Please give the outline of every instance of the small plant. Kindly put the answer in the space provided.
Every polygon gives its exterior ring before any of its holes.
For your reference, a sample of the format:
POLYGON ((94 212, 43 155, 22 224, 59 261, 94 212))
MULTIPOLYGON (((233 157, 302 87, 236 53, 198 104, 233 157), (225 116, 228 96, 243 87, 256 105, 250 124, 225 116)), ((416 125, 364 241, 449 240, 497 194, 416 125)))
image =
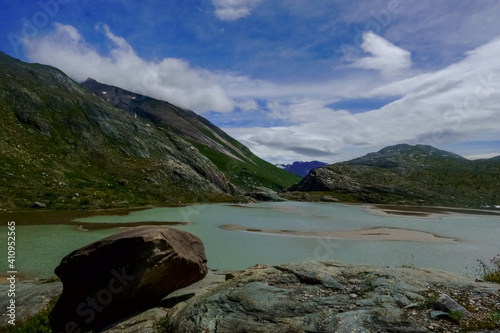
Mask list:
POLYGON ((473 314, 470 318, 466 318, 462 321, 460 326, 462 332, 468 332, 482 330, 494 330, 500 328, 500 311, 493 311, 483 314, 473 314))
POLYGON ((434 294, 429 294, 427 298, 419 304, 419 308, 423 309, 432 308, 433 308, 437 301, 439 297, 440 296, 436 293, 432 293, 434 294))
POLYGON ((154 322, 153 327, 155 330, 156 331, 163 333, 169 333, 170 331, 170 320, 168 316, 166 316, 154 322))
POLYGON ((489 260, 489 264, 483 261, 478 259, 479 265, 480 265, 479 270, 480 277, 485 281, 491 282, 498 283, 500 284, 500 254, 498 255, 497 255, 493 258, 489 260))
POLYGON ((449 317, 450 317, 452 321, 458 322, 464 318, 464 313, 462 311, 458 310, 452 310, 451 312, 450 310, 449 317))

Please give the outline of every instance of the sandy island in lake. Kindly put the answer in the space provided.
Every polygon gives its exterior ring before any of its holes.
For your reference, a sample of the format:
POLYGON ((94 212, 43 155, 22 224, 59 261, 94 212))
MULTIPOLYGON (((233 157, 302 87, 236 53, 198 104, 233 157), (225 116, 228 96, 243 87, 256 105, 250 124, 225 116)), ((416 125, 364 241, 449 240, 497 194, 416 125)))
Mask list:
POLYGON ((500 211, 481 209, 462 208, 423 206, 407 206, 385 205, 363 205, 365 211, 369 214, 381 216, 395 216, 393 215, 412 217, 429 218, 438 219, 441 217, 448 215, 471 215, 494 216, 500 217, 500 211))
POLYGON ((225 230, 237 231, 256 232, 268 234, 274 234, 295 236, 310 237, 335 238, 340 239, 362 240, 377 241, 396 241, 419 242, 439 242, 444 243, 457 242, 458 240, 454 238, 443 237, 430 233, 421 231, 397 228, 383 227, 378 227, 367 229, 356 230, 338 231, 321 230, 315 231, 286 230, 268 229, 263 229, 247 228, 239 225, 231 224, 220 225, 219 227, 225 230))

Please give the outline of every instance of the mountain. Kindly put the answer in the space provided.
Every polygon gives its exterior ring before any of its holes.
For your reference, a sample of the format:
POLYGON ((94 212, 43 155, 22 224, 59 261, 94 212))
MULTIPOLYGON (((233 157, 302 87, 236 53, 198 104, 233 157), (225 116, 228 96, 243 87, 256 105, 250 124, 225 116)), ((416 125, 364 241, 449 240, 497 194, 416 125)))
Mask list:
POLYGON ((248 148, 230 136, 206 119, 192 111, 180 108, 167 102, 158 100, 141 95, 116 87, 100 83, 92 79, 87 79, 82 85, 104 101, 134 117, 134 119, 142 119, 160 130, 175 134, 191 144, 191 149, 196 149, 214 163, 226 176, 232 183, 247 191, 255 187, 267 187, 277 191, 280 191, 299 181, 300 178, 289 172, 284 171, 254 155, 248 148))
MULTIPOLYGON (((181 124, 174 129, 166 125, 162 126, 146 117, 132 115, 110 104, 70 78, 58 69, 48 66, 24 63, 0 52, 0 174, 0 209, 16 209, 34 206, 61 209, 83 209, 201 201, 230 200, 244 191, 237 185, 239 180, 247 180, 249 188, 253 184, 277 188, 290 186, 297 178, 292 174, 275 167, 253 155, 242 145, 193 112, 172 107, 179 115, 173 122, 181 124), (205 137, 199 135, 193 128, 189 138, 190 129, 186 122, 194 125, 205 137), (207 126, 200 129, 194 118, 207 126), (257 172, 261 165, 268 166, 263 172, 257 172), (211 137, 212 141, 203 145, 202 140, 210 141, 206 137, 211 137), (183 111, 186 117, 182 125, 183 111), (227 179, 236 175, 239 179, 227 179)), ((138 100, 145 100, 154 105, 170 104, 135 95, 138 100)), ((162 110, 155 108, 159 118, 162 110)))
POLYGON ((311 170, 318 167, 322 167, 327 165, 327 163, 317 161, 303 162, 297 161, 291 164, 277 164, 276 166, 282 169, 286 170, 302 177, 304 177, 308 175, 311 170))
POLYGON ((345 162, 338 163, 315 169, 298 184, 293 186, 290 190, 308 192, 312 191, 329 192, 330 196, 343 201, 357 202, 402 204, 437 205, 456 207, 473 207, 477 208, 500 205, 500 159, 496 158, 472 161, 455 154, 429 146, 401 144, 384 148, 377 152, 345 162))

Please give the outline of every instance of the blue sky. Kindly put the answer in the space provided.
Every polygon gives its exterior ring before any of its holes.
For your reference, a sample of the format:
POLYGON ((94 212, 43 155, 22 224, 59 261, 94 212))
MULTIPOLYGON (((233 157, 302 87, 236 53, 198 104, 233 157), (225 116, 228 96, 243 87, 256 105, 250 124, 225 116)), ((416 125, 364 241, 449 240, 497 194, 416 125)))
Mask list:
POLYGON ((198 112, 245 144, 259 156, 272 162, 285 162, 319 160, 330 163, 347 160, 395 143, 428 144, 472 158, 492 157, 500 154, 500 2, 491 0, 477 1, 455 0, 358 0, 200 0, 94 1, 59 0, 21 1, 3 0, 0 15, 0 50, 24 61, 48 64, 59 68, 77 81, 82 81, 89 77, 170 102, 198 112))

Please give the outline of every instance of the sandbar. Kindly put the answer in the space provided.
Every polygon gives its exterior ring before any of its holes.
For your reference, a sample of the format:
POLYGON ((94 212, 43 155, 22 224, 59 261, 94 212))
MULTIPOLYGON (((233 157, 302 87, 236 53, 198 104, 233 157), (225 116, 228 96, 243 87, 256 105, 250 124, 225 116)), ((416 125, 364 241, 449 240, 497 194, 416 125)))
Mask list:
POLYGON ((366 229, 339 231, 321 230, 310 231, 296 230, 261 229, 251 228, 233 224, 226 224, 219 227, 225 230, 237 231, 254 232, 269 234, 274 234, 307 237, 314 237, 359 240, 376 241, 396 241, 415 242, 448 243, 457 242, 458 240, 454 238, 445 237, 422 231, 399 228, 383 227, 378 227, 366 229))
POLYGON ((444 216, 453 214, 458 215, 471 215, 494 216, 500 217, 500 211, 483 209, 461 208, 431 206, 408 206, 386 205, 372 205, 368 206, 365 206, 365 211, 370 214, 381 216, 392 216, 396 215, 401 216, 414 217, 438 219, 444 216))

